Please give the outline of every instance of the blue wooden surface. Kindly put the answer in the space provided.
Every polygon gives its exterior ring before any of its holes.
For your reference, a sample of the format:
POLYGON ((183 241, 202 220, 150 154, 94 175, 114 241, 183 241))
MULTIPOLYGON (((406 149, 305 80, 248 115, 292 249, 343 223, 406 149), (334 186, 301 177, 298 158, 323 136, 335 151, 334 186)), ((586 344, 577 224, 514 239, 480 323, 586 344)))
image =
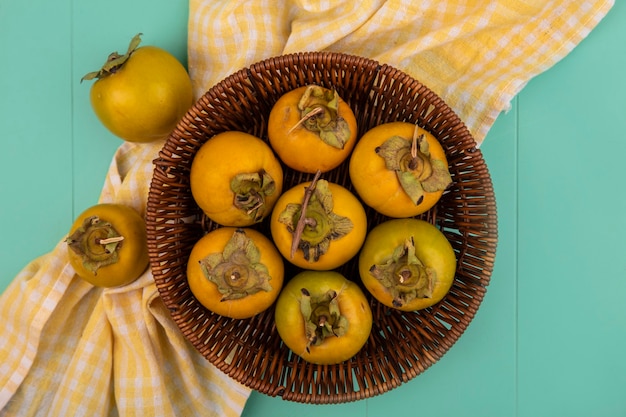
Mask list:
MULTIPOLYGON (((328 406, 296 404, 253 393, 244 411, 244 417, 276 416, 357 416, 422 415, 484 417, 621 417, 626 416, 626 237, 626 195, 622 192, 626 149, 626 83, 622 75, 626 60, 626 2, 617 3, 607 17, 572 53, 545 73, 532 80, 516 98, 510 111, 500 116, 482 147, 495 186, 499 220, 499 243, 494 275, 486 297, 472 325, 444 358, 419 377, 384 395, 353 403, 328 406)), ((76 215, 96 202, 111 158, 120 143, 97 122, 88 102, 89 85, 78 80, 101 63, 103 51, 124 47, 135 33, 144 32, 144 43, 165 47, 185 63, 188 4, 184 1, 86 1, 0 0, 0 50, 3 56, 0 68, 0 196, 0 291, 4 289, 26 263, 51 249, 64 236, 76 215)))

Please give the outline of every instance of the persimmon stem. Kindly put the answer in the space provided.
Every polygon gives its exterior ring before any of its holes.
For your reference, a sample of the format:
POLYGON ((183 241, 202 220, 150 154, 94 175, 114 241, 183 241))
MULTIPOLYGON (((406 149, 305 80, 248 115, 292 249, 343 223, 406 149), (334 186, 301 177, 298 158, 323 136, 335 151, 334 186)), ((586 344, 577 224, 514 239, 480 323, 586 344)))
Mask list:
MULTIPOLYGON (((263 206, 264 202, 262 199, 259 199, 259 201, 249 209, 247 211, 246 209, 246 214, 249 215, 250 215, 263 206)), ((258 193, 255 194, 258 196, 258 193)))
POLYGON ((103 239, 99 239, 97 243, 103 245, 107 245, 107 244, 119 242, 124 240, 124 237, 122 236, 116 236, 118 237, 114 237, 103 239))
POLYGON ((293 237, 291 248, 290 256, 292 260, 299 246, 303 231, 307 223, 306 212, 310 199, 315 189, 317 182, 321 175, 321 171, 318 169, 311 183, 305 190, 303 201, 301 207, 301 213, 297 223, 296 228, 294 232, 293 237))
POLYGON ((287 133, 287 135, 291 134, 294 130, 304 123, 307 120, 323 112, 325 108, 321 107, 317 107, 311 111, 301 118, 287 133))
POLYGON ((419 136, 418 133, 418 127, 419 126, 415 125, 411 146, 411 155, 414 160, 417 156, 417 140, 419 136))

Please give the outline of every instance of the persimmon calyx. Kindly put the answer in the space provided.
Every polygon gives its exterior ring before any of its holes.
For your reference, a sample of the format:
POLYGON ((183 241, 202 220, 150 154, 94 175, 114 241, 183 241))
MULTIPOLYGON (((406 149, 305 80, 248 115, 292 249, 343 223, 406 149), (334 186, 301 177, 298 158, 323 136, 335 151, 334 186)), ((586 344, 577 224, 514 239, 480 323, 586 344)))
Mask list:
POLYGON ((313 295, 305 288, 301 288, 300 309, 305 325, 305 335, 307 339, 306 351, 310 353, 311 346, 320 346, 328 337, 342 337, 347 331, 349 326, 349 322, 347 318, 341 314, 337 297, 337 291, 331 290, 319 295, 313 295))
POLYGON ((351 232, 354 226, 352 222, 348 217, 341 216, 333 212, 334 206, 333 198, 327 180, 318 180, 317 183, 312 183, 305 191, 305 195, 302 203, 289 203, 279 215, 278 221, 286 226, 293 237, 293 242, 291 254, 292 259, 298 249, 302 250, 304 259, 309 262, 317 262, 321 256, 328 252, 331 241, 339 239, 351 232))
POLYGON ((271 175, 264 170, 258 172, 237 174, 231 179, 230 188, 234 195, 233 200, 233 205, 237 208, 245 212, 255 223, 260 221, 266 216, 266 197, 273 194, 276 190, 276 185, 274 180, 271 175))
POLYGON ((253 240, 246 235, 244 229, 238 228, 225 246, 223 252, 210 253, 199 261, 200 267, 205 277, 210 281, 215 284, 222 295, 221 301, 239 299, 256 293, 260 291, 271 291, 272 287, 270 283, 271 277, 266 266, 260 262, 260 252, 253 240))
POLYGON ((125 54, 121 55, 117 52, 112 52, 108 57, 106 61, 98 71, 90 72, 85 75, 81 78, 81 82, 86 80, 101 79, 114 73, 122 67, 138 47, 141 41, 141 33, 139 33, 133 37, 130 42, 127 50, 125 54))
POLYGON ((443 161, 431 158, 428 142, 422 133, 411 140, 396 135, 389 138, 380 146, 375 149, 376 153, 384 159, 386 168, 395 172, 401 187, 415 205, 419 205, 423 200, 425 193, 443 191, 451 184, 452 180, 448 168, 443 161))
POLYGON ((102 220, 97 216, 90 216, 84 220, 82 224, 69 236, 65 240, 70 250, 77 254, 80 258, 84 267, 89 271, 96 275, 99 268, 114 264, 119 260, 118 252, 123 243, 124 237, 118 233, 111 223, 102 220))
POLYGON ((308 85, 298 103, 301 119, 294 128, 301 125, 309 131, 317 133, 322 141, 331 146, 342 150, 351 136, 350 128, 347 122, 339 113, 339 96, 337 92, 317 85, 308 85))
POLYGON ((393 303, 394 307, 400 307, 416 299, 431 298, 437 278, 436 270, 432 268, 425 266, 421 260, 416 256, 415 251, 414 239, 411 237, 406 239, 403 244, 395 248, 391 255, 380 264, 374 264, 369 268, 369 273, 380 282, 392 295, 393 303))

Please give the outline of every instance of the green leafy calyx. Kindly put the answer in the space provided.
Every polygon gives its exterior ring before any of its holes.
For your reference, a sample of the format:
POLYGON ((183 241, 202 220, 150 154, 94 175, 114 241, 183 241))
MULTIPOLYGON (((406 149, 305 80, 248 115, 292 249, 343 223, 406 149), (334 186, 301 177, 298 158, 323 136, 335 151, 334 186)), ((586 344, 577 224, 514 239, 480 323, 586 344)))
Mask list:
POLYGON ((339 113, 339 94, 334 90, 327 89, 316 85, 309 85, 305 90, 298 104, 298 109, 300 112, 301 119, 298 125, 302 125, 307 130, 317 133, 322 141, 331 146, 339 149, 343 149, 351 135, 350 127, 346 121, 339 113))
POLYGON ((423 200, 425 194, 445 190, 452 181, 448 168, 443 161, 431 158, 428 142, 423 134, 409 140, 400 136, 393 136, 389 138, 380 146, 376 148, 376 153, 384 159, 386 168, 395 172, 401 187, 415 205, 419 205, 423 200))
POLYGON ((322 344, 326 338, 333 337, 341 337, 347 332, 349 325, 347 318, 342 315, 339 306, 337 291, 331 290, 319 295, 312 294, 305 288, 301 289, 300 309, 305 325, 305 335, 307 339, 307 353, 312 346, 318 346, 322 344))
POLYGON ((102 220, 97 216, 90 216, 85 219, 82 224, 69 236, 65 240, 71 250, 79 256, 84 267, 95 275, 100 268, 114 264, 118 261, 119 257, 118 253, 123 244, 124 237, 118 233, 111 223, 102 220))
POLYGON ((437 277, 434 269, 424 265, 416 255, 415 251, 414 238, 411 237, 406 239, 404 243, 394 249, 391 255, 380 264, 375 264, 370 267, 369 272, 376 279, 391 293, 393 301, 393 305, 398 308, 406 304, 415 299, 431 298, 437 277))
POLYGON ((267 212, 266 197, 272 195, 276 190, 276 185, 274 180, 271 175, 264 170, 258 172, 237 174, 231 179, 230 188, 234 195, 233 203, 236 208, 245 212, 255 223, 259 222, 266 216, 267 212))
POLYGON ((88 73, 81 78, 81 82, 86 80, 99 79, 109 76, 117 71, 125 64, 132 54, 138 47, 141 41, 141 32, 132 38, 125 54, 121 55, 116 52, 111 53, 100 70, 88 73))
POLYGON ((205 277, 216 285, 223 296, 221 301, 239 299, 256 293, 260 291, 271 291, 272 287, 269 282, 271 278, 267 268, 260 260, 261 255, 253 240, 247 236, 244 230, 239 228, 233 234, 225 246, 223 252, 211 253, 199 261, 201 269, 205 277))

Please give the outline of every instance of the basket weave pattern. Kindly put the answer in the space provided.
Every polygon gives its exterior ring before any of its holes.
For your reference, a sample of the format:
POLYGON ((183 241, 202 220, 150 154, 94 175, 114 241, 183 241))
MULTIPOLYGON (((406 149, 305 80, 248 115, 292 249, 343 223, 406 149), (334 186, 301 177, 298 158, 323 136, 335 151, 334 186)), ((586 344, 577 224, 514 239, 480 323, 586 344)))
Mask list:
MULTIPOLYGON (((155 161, 147 208, 147 227, 151 268, 160 295, 183 334, 204 357, 235 380, 262 393, 292 401, 311 403, 336 403, 354 401, 384 393, 419 375, 441 358, 464 332, 481 304, 492 273, 497 242, 496 204, 489 172, 473 138, 458 116, 430 89, 401 71, 365 58, 329 52, 312 52, 270 58, 231 75, 205 93, 190 110, 172 133, 155 161), (186 279, 186 262, 193 245, 205 232, 217 227, 202 214, 192 198, 189 183, 189 172, 193 157, 203 143, 217 133, 229 130, 244 131, 267 140, 267 119, 272 106, 281 95, 297 87, 313 83, 335 89, 355 112, 360 135, 373 126, 390 121, 408 121, 429 130, 442 144, 447 154, 453 183, 436 206, 420 217, 438 226, 450 241, 456 253, 458 266, 453 286, 445 298, 433 307, 409 313, 388 308, 369 297, 375 322, 368 342, 355 357, 339 365, 321 366, 305 362, 283 345, 273 324, 273 308, 248 320, 229 319, 207 311, 191 294, 186 279)), ((354 191, 349 180, 347 162, 322 177, 354 191)), ((312 175, 300 173, 285 167, 284 188, 312 179, 312 175)), ((357 263, 355 258, 338 271, 359 283, 357 263)), ((370 228, 387 219, 366 207, 370 228)), ((269 236, 267 222, 257 226, 269 236)), ((286 264, 286 280, 294 270, 286 264)))

